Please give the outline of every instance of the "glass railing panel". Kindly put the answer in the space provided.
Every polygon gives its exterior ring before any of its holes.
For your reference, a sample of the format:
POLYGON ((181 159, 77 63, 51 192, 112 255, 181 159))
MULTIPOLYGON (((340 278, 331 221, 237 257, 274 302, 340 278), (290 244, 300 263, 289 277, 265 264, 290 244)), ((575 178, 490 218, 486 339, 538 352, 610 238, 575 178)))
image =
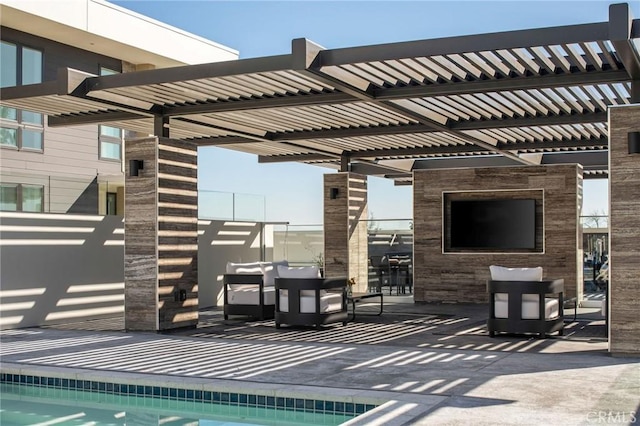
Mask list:
POLYGON ((252 221, 265 222, 265 196, 250 194, 234 193, 234 220, 247 221, 252 221))
POLYGON ((200 190, 198 193, 198 217, 201 219, 205 219, 234 220, 234 194, 225 192, 200 190))
POLYGON ((324 233, 322 225, 279 225, 274 227, 273 238, 273 260, 285 259, 289 261, 290 266, 308 266, 315 265, 322 268, 324 265, 324 233))
POLYGON ((198 215, 200 219, 227 220, 246 221, 265 222, 265 197, 260 195, 203 190, 199 190, 198 195, 198 215))

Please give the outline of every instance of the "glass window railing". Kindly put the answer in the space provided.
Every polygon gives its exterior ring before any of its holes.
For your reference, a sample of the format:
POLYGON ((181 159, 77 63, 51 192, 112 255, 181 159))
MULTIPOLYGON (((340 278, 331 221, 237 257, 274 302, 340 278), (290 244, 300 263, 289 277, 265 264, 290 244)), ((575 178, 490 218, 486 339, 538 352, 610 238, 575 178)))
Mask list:
POLYGON ((265 197, 260 195, 235 193, 216 191, 198 190, 198 215, 200 219, 223 220, 248 221, 265 222, 265 197))

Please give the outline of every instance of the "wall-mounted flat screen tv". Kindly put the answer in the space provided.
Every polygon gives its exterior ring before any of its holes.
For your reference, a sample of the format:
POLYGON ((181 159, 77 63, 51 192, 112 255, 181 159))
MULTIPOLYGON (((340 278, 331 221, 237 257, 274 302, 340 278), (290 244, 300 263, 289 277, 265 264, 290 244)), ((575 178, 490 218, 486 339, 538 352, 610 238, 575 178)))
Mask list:
POLYGON ((456 250, 476 249, 489 250, 523 250, 536 248, 536 208, 534 199, 493 199, 489 200, 452 200, 450 206, 450 226, 446 227, 450 230, 450 248, 456 250))

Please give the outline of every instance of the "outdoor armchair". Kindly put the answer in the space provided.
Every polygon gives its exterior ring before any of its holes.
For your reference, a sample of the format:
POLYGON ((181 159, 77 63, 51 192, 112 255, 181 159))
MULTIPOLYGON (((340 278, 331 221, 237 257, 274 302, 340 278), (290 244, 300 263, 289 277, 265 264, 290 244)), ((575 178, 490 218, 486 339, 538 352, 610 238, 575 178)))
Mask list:
POLYGON ((275 279, 276 297, 275 322, 278 329, 283 324, 298 326, 314 326, 318 328, 326 324, 340 322, 345 326, 348 320, 347 307, 347 278, 321 278, 317 267, 291 268, 279 266, 278 271, 279 277, 275 279))
POLYGON ((278 265, 288 265, 288 261, 278 262, 227 263, 226 273, 223 277, 224 295, 224 320, 228 319, 229 315, 240 315, 253 317, 261 320, 273 318, 275 309, 275 281, 278 265))
POLYGON ((544 338, 547 333, 558 331, 562 336, 564 323, 563 307, 564 279, 543 279, 543 271, 542 267, 534 268, 508 268, 492 265, 490 269, 492 279, 487 282, 490 310, 487 324, 489 335, 493 337, 497 332, 516 333, 534 333, 544 338))

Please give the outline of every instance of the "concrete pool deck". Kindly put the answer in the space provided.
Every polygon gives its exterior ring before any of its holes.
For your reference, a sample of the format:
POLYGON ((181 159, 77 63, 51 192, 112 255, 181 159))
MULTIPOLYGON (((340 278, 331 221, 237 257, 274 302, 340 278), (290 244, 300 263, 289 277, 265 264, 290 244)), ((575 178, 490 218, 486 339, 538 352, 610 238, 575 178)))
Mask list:
POLYGON ((219 310, 202 310, 199 328, 165 333, 122 332, 120 320, 89 322, 62 326, 3 331, 0 335, 2 371, 17 374, 68 375, 95 380, 120 378, 146 384, 163 383, 178 386, 196 386, 252 393, 321 399, 326 398, 380 404, 378 408, 348 423, 355 425, 539 425, 638 424, 640 393, 640 358, 615 358, 608 355, 603 321, 593 309, 580 309, 576 322, 569 317, 564 335, 545 339, 506 335, 489 338, 483 323, 486 306, 415 305, 385 297, 385 313, 380 317, 359 314, 377 308, 376 303, 359 307, 357 320, 346 325, 327 326, 322 330, 284 327, 276 331, 272 321, 247 321, 241 317, 224 321, 219 310))

